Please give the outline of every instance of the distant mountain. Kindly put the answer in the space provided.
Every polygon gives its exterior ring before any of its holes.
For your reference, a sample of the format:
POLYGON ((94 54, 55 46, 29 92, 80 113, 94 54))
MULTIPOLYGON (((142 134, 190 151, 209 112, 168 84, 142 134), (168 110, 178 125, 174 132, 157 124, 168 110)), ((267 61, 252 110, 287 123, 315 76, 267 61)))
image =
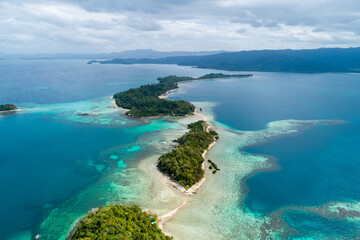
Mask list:
POLYGON ((193 52, 181 51, 163 52, 157 51, 150 49, 140 49, 138 50, 129 50, 120 52, 112 53, 85 54, 69 54, 65 53, 51 54, 4 54, 0 53, 0 59, 102 59, 125 58, 131 58, 135 59, 144 58, 152 59, 168 57, 179 56, 198 56, 211 55, 224 52, 225 51, 203 51, 193 52))
POLYGON ((175 64, 187 66, 195 66, 201 68, 207 68, 223 70, 238 71, 257 71, 280 72, 302 72, 307 73, 330 72, 360 72, 360 48, 320 48, 322 49, 302 50, 261 50, 253 51, 225 52, 211 55, 199 56, 185 56, 169 57, 154 59, 149 58, 137 59, 121 58, 105 61, 100 61, 101 64, 135 64, 140 63, 145 64, 149 63, 164 64, 175 64))

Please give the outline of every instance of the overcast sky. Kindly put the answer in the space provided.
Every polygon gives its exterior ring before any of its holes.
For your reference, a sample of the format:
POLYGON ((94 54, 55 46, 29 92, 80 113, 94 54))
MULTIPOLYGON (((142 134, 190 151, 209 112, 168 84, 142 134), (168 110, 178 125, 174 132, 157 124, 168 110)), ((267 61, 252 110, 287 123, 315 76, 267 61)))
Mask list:
POLYGON ((275 49, 291 48, 296 49, 326 47, 341 47, 360 46, 360 0, 53 0, 26 0, 22 1, 12 0, 0 0, 0 52, 7 53, 88 53, 113 52, 131 49, 139 49, 150 48, 162 51, 171 51, 180 50, 191 51, 214 50, 230 50, 275 49))

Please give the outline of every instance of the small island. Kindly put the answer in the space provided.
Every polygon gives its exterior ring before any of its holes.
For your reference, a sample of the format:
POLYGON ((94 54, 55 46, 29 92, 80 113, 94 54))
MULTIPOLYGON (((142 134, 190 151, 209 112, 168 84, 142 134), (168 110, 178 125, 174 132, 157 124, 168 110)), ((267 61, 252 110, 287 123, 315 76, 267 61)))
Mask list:
POLYGON ((209 127, 205 121, 201 120, 188 125, 189 132, 174 141, 178 143, 178 147, 167 153, 160 156, 157 166, 160 171, 168 175, 171 179, 176 181, 186 189, 188 189, 199 181, 204 177, 204 171, 203 167, 204 159, 203 153, 208 149, 210 145, 218 139, 218 134, 214 131, 209 131, 209 127))
POLYGON ((11 111, 17 110, 18 109, 15 105, 11 104, 2 104, 4 105, 0 105, 0 112, 11 111))
POLYGON ((142 117, 148 117, 161 115, 184 116, 187 114, 193 113, 195 109, 194 105, 186 101, 180 100, 175 101, 163 99, 160 99, 159 96, 166 93, 168 91, 178 88, 177 83, 175 82, 168 82, 164 83, 160 83, 156 84, 144 85, 138 88, 130 89, 124 92, 117 93, 113 97, 117 106, 126 109, 130 109, 126 113, 127 115, 139 118, 142 117))
POLYGON ((126 114, 137 118, 163 115, 182 116, 193 113, 195 110, 195 106, 187 101, 179 100, 175 101, 159 98, 162 95, 170 91, 178 88, 178 82, 212 79, 240 77, 249 77, 253 76, 248 74, 238 75, 231 75, 219 73, 210 73, 198 78, 183 76, 179 77, 179 76, 172 75, 165 77, 160 77, 157 79, 160 83, 154 84, 144 85, 137 88, 130 89, 126 91, 114 94, 113 97, 117 106, 128 110, 126 114))
POLYGON ((186 76, 180 76, 172 75, 165 77, 160 77, 157 79, 160 83, 171 82, 175 82, 192 81, 201 80, 214 79, 233 78, 237 78, 235 77, 242 78, 246 78, 254 76, 251 74, 240 74, 234 75, 219 73, 210 73, 197 78, 190 77, 186 76))
POLYGON ((100 207, 92 211, 82 218, 68 238, 72 240, 102 239, 106 240, 117 239, 144 239, 169 240, 174 238, 165 235, 158 226, 158 217, 150 212, 142 212, 141 208, 135 205, 125 206, 127 205, 108 205, 104 207, 100 207))

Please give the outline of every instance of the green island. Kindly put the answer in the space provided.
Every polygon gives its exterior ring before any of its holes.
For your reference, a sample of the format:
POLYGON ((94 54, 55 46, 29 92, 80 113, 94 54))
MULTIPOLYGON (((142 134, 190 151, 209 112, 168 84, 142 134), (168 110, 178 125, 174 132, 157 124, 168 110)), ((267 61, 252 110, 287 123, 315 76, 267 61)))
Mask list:
POLYGON ((157 220, 157 216, 151 213, 147 213, 141 210, 141 208, 135 205, 125 206, 127 205, 108 205, 104 207, 100 207, 89 213, 83 218, 79 222, 73 232, 69 237, 69 239, 76 240, 110 240, 121 239, 128 240, 132 239, 139 240, 147 239, 160 240, 169 240, 174 238, 165 235, 158 226, 157 220))
POLYGON ((162 115, 183 116, 193 113, 195 110, 195 106, 187 101, 179 100, 175 101, 159 98, 159 96, 167 93, 167 92, 178 88, 177 82, 211 79, 238 77, 249 77, 253 75, 231 75, 219 73, 210 73, 198 78, 195 78, 183 76, 181 77, 173 75, 165 77, 160 77, 157 79, 160 83, 154 84, 144 85, 137 88, 130 89, 126 91, 114 94, 113 97, 117 106, 129 110, 125 114, 138 118, 162 115))
POLYGON ((154 116, 163 115, 184 116, 187 114, 193 113, 196 107, 190 103, 186 101, 180 100, 175 101, 163 99, 160 99, 159 96, 166 93, 168 91, 178 88, 177 83, 175 82, 168 82, 166 83, 162 83, 146 85, 140 86, 142 87, 127 90, 127 91, 114 94, 113 98, 115 99, 116 105, 122 108, 129 109, 126 113, 127 115, 137 117, 137 118, 154 116))
MULTIPOLYGON (((125 239, 134 239, 139 240, 146 239, 163 240, 174 239, 165 235, 158 226, 158 217, 150 212, 145 212, 135 205, 109 205, 92 210, 83 218, 79 221, 67 239, 76 240, 90 240, 95 239, 102 240, 125 239)), ((210 130, 208 125, 205 121, 201 120, 187 125, 189 131, 179 138, 173 141, 178 143, 177 147, 171 151, 160 156, 157 166, 160 171, 168 175, 186 189, 188 189, 204 177, 204 170, 202 165, 205 161, 203 155, 210 145, 216 141, 219 137, 216 131, 210 130)), ((195 112, 195 106, 188 102, 182 100, 174 101, 159 98, 159 96, 171 90, 178 88, 177 82, 193 80, 224 77, 229 75, 221 74, 207 74, 200 78, 169 76, 158 79, 159 83, 140 86, 139 88, 130 89, 124 92, 115 93, 113 97, 117 106, 130 110, 125 114, 136 117, 141 117, 156 116, 161 114, 168 115, 182 116, 195 112)), ((210 160, 215 171, 220 169, 210 160)))
POLYGON ((213 79, 232 78, 238 77, 240 78, 251 77, 254 75, 250 74, 239 74, 235 75, 219 73, 211 73, 202 76, 198 78, 196 78, 185 76, 180 76, 172 75, 165 77, 159 77, 157 80, 161 83, 170 82, 174 82, 193 81, 200 80, 213 79))
POLYGON ((0 105, 0 112, 5 111, 13 111, 17 109, 17 107, 15 105, 11 104, 2 104, 4 105, 0 105))
POLYGON ((170 176, 171 179, 176 181, 186 189, 188 189, 204 177, 204 171, 202 167, 204 160, 203 156, 204 151, 208 149, 211 143, 218 139, 218 134, 214 131, 208 131, 208 124, 204 121, 201 120, 188 125, 189 132, 174 141, 178 143, 178 147, 167 153, 160 156, 157 166, 160 171, 170 176))

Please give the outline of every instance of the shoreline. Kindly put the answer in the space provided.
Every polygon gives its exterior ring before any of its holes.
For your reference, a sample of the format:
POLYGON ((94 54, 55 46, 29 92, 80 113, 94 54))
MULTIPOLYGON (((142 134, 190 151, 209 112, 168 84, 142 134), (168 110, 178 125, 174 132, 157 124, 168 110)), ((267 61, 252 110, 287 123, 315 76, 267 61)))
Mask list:
POLYGON ((22 111, 27 109, 18 108, 13 110, 0 111, 0 114, 4 113, 8 113, 22 111))
POLYGON ((167 222, 172 219, 172 218, 178 211, 179 210, 184 206, 185 206, 187 202, 187 197, 179 206, 160 216, 159 217, 159 222, 158 227, 167 235, 171 235, 171 233, 168 233, 164 232, 164 227, 163 225, 167 222))
MULTIPOLYGON (((197 78, 185 77, 169 76, 162 78, 158 78, 159 83, 152 85, 155 86, 163 84, 162 80, 172 84, 172 86, 168 86, 161 90, 170 89, 164 93, 156 97, 161 100, 166 100, 168 94, 180 88, 177 84, 182 83, 205 80, 216 80, 220 79, 241 78, 246 78, 253 77, 253 74, 230 75, 219 73, 211 73, 197 78), (211 76, 216 75, 216 78, 211 76)), ((159 109, 159 103, 153 103, 154 106, 158 108, 157 110, 149 109, 144 109, 137 110, 137 108, 133 109, 134 105, 139 105, 143 108, 143 104, 139 103, 134 100, 131 100, 134 102, 130 105, 132 110, 128 109, 128 110, 125 114, 132 117, 141 118, 146 118, 148 114, 150 118, 151 117, 158 117, 163 115, 159 109), (156 114, 158 115, 151 115, 156 114)), ((183 109, 183 106, 179 107, 172 107, 176 110, 181 110, 180 113, 175 114, 174 109, 167 107, 164 108, 171 112, 164 113, 164 115, 182 116, 182 112, 186 110, 186 115, 195 112, 191 110, 195 107, 189 102, 183 101, 185 103, 190 105, 191 109, 183 109)), ((118 106, 116 100, 123 97, 127 96, 123 102, 127 102, 130 94, 131 99, 137 99, 137 95, 134 95, 134 93, 129 93, 129 90, 115 93, 113 96, 115 100, 115 105, 118 106)), ((143 85, 138 88, 132 90, 141 92, 136 94, 143 94, 141 88, 149 88, 151 85, 143 85)), ((149 99, 147 98, 155 97, 148 93, 144 94, 144 98, 149 99)), ((155 90, 148 89, 146 90, 152 93, 155 90)), ((125 104, 119 104, 123 106, 125 104)))
MULTIPOLYGON (((164 225, 174 217, 179 210, 185 206, 186 206, 187 202, 187 201, 190 197, 194 197, 197 193, 201 186, 205 183, 206 179, 207 171, 206 173, 205 162, 206 162, 205 158, 208 153, 211 149, 217 142, 216 138, 209 146, 202 154, 202 156, 204 160, 202 164, 202 168, 204 171, 204 175, 202 179, 201 179, 195 184, 190 188, 186 190, 186 189, 168 176, 161 172, 157 169, 158 172, 161 173, 164 178, 166 178, 167 184, 173 187, 179 192, 181 196, 185 197, 183 201, 180 205, 173 209, 160 216, 159 217, 160 221, 158 225, 160 229, 164 231, 164 233, 165 234, 172 236, 172 234, 170 233, 165 232, 164 229, 164 225)), ((207 117, 201 113, 199 113, 197 107, 194 112, 194 115, 199 117, 202 120, 206 122, 209 121, 207 117)), ((209 132, 211 128, 216 128, 207 123, 208 125, 206 131, 207 132, 209 132)))
POLYGON ((177 88, 166 91, 163 95, 162 93, 160 96, 157 97, 160 99, 167 99, 167 98, 166 94, 167 95, 170 93, 179 89, 179 87, 177 88))

